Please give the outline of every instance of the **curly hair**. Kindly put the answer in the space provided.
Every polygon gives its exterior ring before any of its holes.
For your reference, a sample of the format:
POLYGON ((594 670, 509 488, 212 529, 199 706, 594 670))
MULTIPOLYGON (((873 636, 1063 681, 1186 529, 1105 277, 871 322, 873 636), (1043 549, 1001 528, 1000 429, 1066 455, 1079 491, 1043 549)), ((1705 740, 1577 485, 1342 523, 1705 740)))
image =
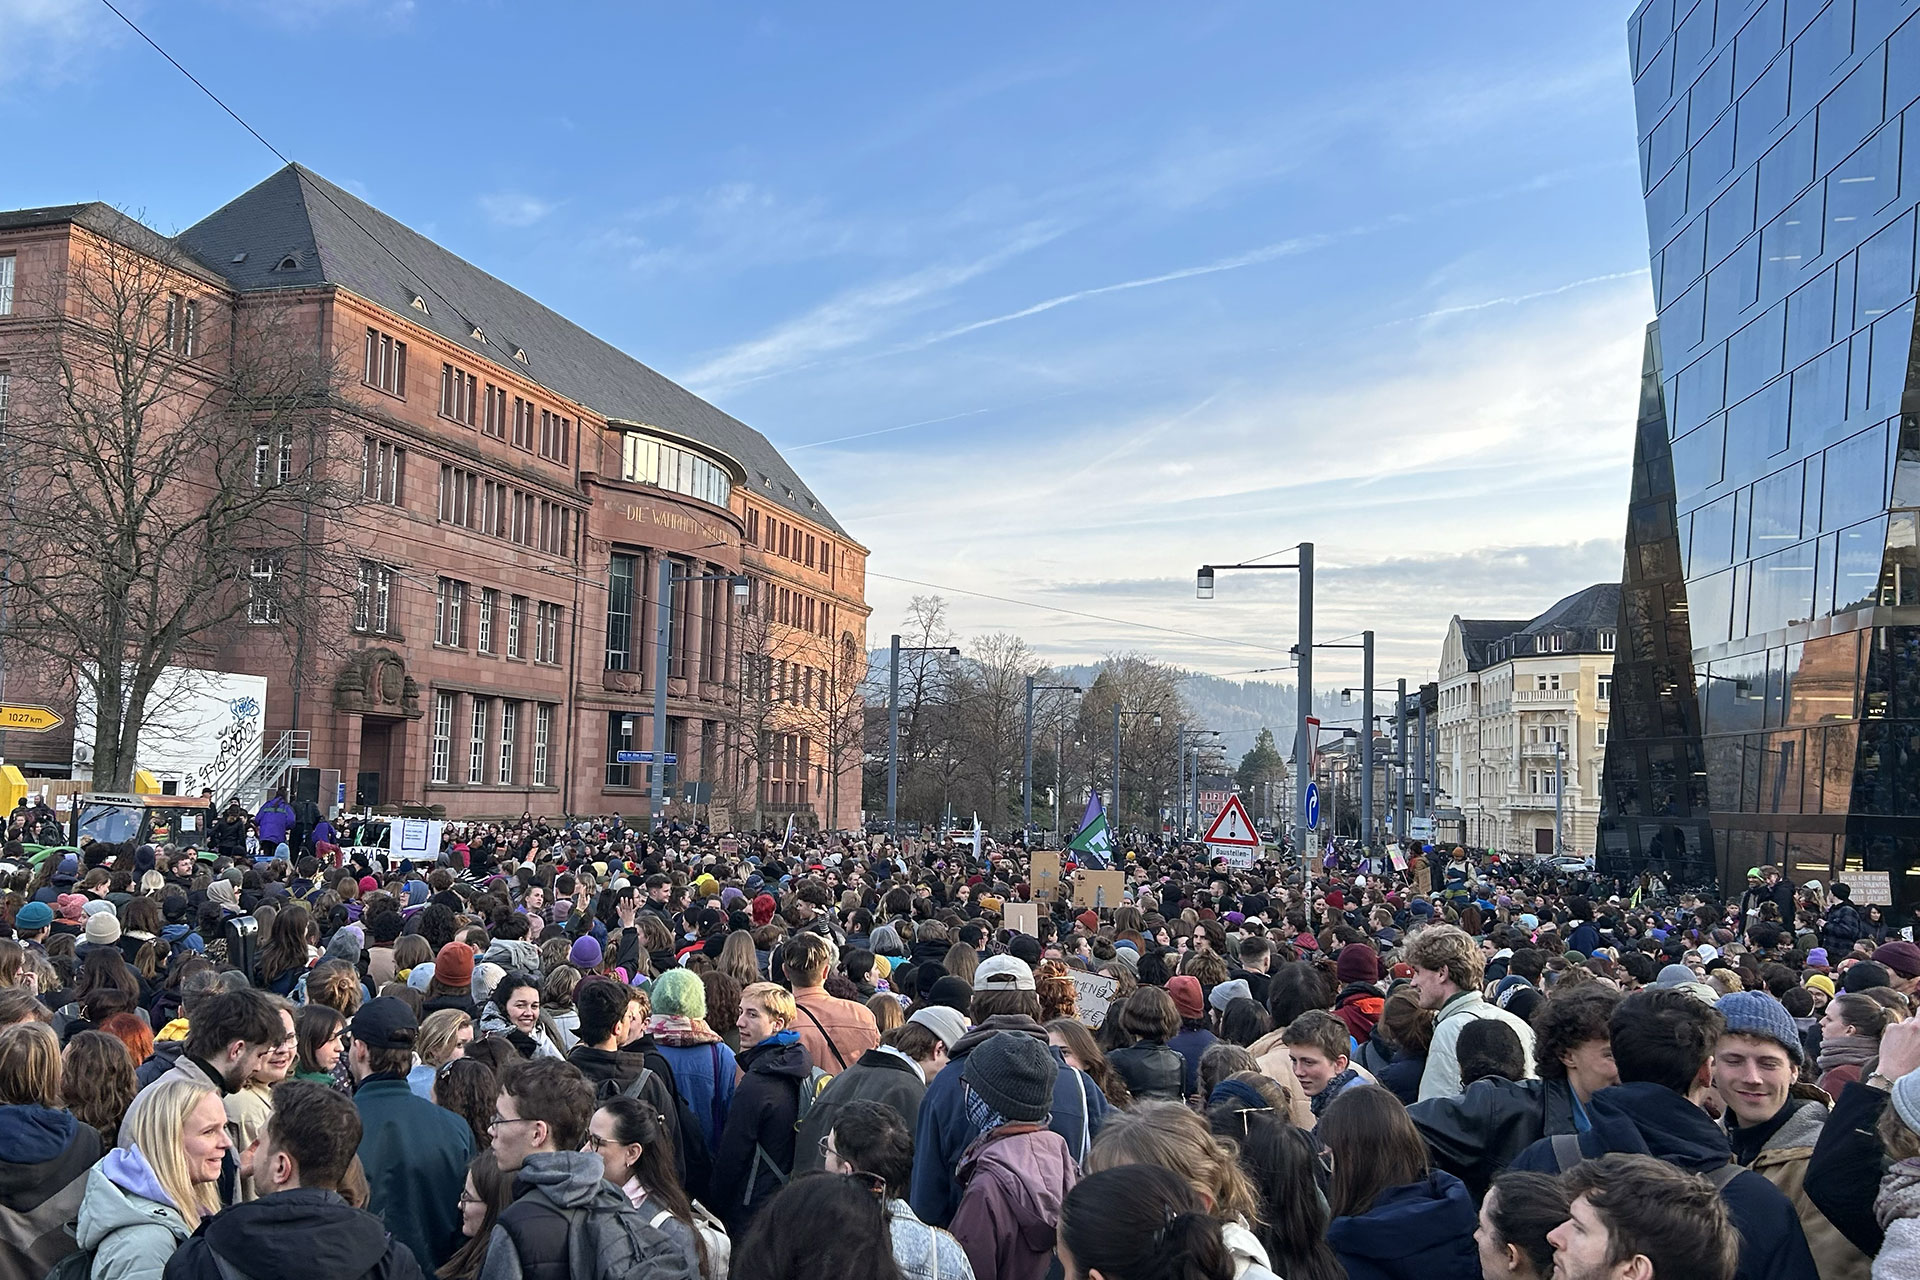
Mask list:
POLYGON ((1547 1080, 1565 1079, 1567 1074, 1563 1058, 1589 1041, 1609 1039, 1609 1018, 1622 997, 1619 991, 1598 983, 1589 983, 1558 990, 1535 1011, 1531 1019, 1535 1039, 1534 1048, 1535 1069, 1540 1078, 1547 1080))
POLYGON ((1463 991, 1479 990, 1484 972, 1484 959, 1474 938, 1462 929, 1451 925, 1432 925, 1417 931, 1408 938, 1402 958, 1416 968, 1443 972, 1453 985, 1463 991))
POLYGON ((64 1107, 77 1119, 99 1131, 104 1146, 115 1146, 119 1129, 137 1089, 133 1057, 121 1039, 102 1031, 86 1031, 76 1034, 64 1050, 61 1084, 64 1107))

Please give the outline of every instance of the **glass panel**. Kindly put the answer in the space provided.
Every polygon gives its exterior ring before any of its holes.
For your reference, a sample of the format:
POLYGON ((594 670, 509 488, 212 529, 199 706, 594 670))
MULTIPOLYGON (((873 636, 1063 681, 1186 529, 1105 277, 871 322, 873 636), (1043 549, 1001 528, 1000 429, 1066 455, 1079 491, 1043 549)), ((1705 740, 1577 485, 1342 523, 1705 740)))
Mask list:
POLYGON ((1687 163, 1684 157, 1646 196, 1646 212, 1650 242, 1662 243, 1671 235, 1686 211, 1687 189, 1687 163))
POLYGON ((1785 319, 1787 303, 1783 302, 1776 305, 1733 335, 1726 348, 1726 396, 1736 401, 1744 398, 1781 373, 1785 319))
POLYGON ((1920 17, 1908 20, 1896 31, 1887 44, 1888 69, 1886 102, 1888 113, 1902 110, 1920 96, 1920 17))
POLYGON ((1654 129, 1648 140, 1649 151, 1648 176, 1653 179, 1664 177, 1686 152, 1688 105, 1683 101, 1674 107, 1654 129))
POLYGON ((1750 164, 1770 140, 1773 131, 1785 121, 1788 112, 1789 60, 1782 58, 1776 62, 1748 89, 1743 92, 1737 110, 1736 162, 1742 165, 1750 164))
POLYGON ((1808 192, 1764 229, 1761 239, 1761 267, 1764 285, 1769 297, 1782 295, 1789 291, 1805 271, 1814 265, 1821 253, 1825 191, 1817 187, 1808 192))
POLYGON ((1758 194, 1758 217, 1764 222, 1785 208, 1813 180, 1814 134, 1811 123, 1804 120, 1762 158, 1759 165, 1758 194))
POLYGON ((1822 518, 1822 529, 1835 529, 1884 510, 1885 450, 1886 436, 1885 427, 1875 427, 1826 450, 1822 518))
MULTIPOLYGON (((1914 214, 1910 211, 1865 242, 1858 251, 1853 327, 1858 328, 1871 323, 1913 296, 1914 248, 1914 214)), ((1897 409, 1897 394, 1893 401, 1897 409)))
POLYGON ((1706 253, 1708 263, 1718 263, 1754 230, 1755 197, 1757 174, 1750 167, 1712 204, 1706 219, 1706 253))
POLYGON ((1836 254, 1857 243, 1871 227, 1871 216, 1892 201, 1898 193, 1901 125, 1897 122, 1877 132, 1871 140, 1842 162, 1828 178, 1827 224, 1828 228, 1827 251, 1836 254))
POLYGON ((1887 518, 1883 516, 1839 531, 1835 578, 1835 613, 1841 613, 1878 604, 1883 557, 1887 530, 1887 518))
POLYGON ((1634 87, 1637 119, 1649 119, 1670 96, 1672 87, 1672 47, 1670 42, 1659 49, 1634 87))
MULTIPOLYGON (((1819 105, 1816 148, 1818 169, 1823 172, 1851 153, 1860 141, 1881 124, 1884 93, 1885 68, 1884 51, 1876 49, 1819 105)), ((1851 6, 1835 5, 1836 10, 1851 6)), ((1796 44, 1795 57, 1800 55, 1796 44)))
POLYGON ((1753 635, 1810 619, 1814 569, 1814 544, 1809 540, 1754 561, 1749 610, 1748 632, 1753 635))
POLYGON ((1715 7, 1712 2, 1697 4, 1691 14, 1682 21, 1674 39, 1674 69, 1676 77, 1686 77, 1713 48, 1715 7))
MULTIPOLYGON (((1817 439, 1819 434, 1845 419, 1848 360, 1848 348, 1843 344, 1804 364, 1793 373, 1792 412, 1793 430, 1801 440, 1817 439)), ((1784 438, 1779 442, 1783 449, 1786 443, 1784 438)))
POLYGON ((1680 373, 1676 387, 1675 402, 1670 409, 1675 434, 1684 434, 1724 409, 1726 348, 1716 346, 1680 373))
POLYGON ((1734 117, 1730 114, 1722 117, 1705 138, 1692 148, 1689 169, 1688 205, 1692 210, 1704 207, 1715 191, 1731 172, 1734 161, 1734 117))
POLYGON ((1790 384, 1797 384, 1799 376, 1797 372, 1793 379, 1782 379, 1730 410, 1727 416, 1727 451, 1732 475, 1739 476, 1756 474, 1764 460, 1781 452, 1786 447, 1790 384))
MULTIPOLYGON (((1689 135, 1696 143, 1715 123, 1732 100, 1733 50, 1726 50, 1717 58, 1694 84, 1689 95, 1689 135)), ((1730 116, 1720 121, 1720 128, 1724 128, 1729 164, 1732 156, 1733 120, 1730 116)))
MULTIPOLYGON (((1708 278, 1706 326, 1708 333, 1718 338, 1732 331, 1740 322, 1741 315, 1758 299, 1759 271, 1759 246, 1750 241, 1711 272, 1708 278)), ((1777 290, 1777 295, 1785 295, 1786 285, 1777 290)))
POLYGON ((1727 417, 1721 414, 1705 425, 1674 442, 1671 447, 1677 494, 1682 497, 1693 496, 1720 482, 1723 474, 1727 417))
POLYGON ((1797 464, 1755 483, 1753 487, 1749 550, 1749 556, 1763 556, 1800 537, 1803 469, 1797 464))
POLYGON ((1830 269, 1792 293, 1787 301, 1786 362, 1789 367, 1796 366, 1830 346, 1832 341, 1835 288, 1835 272, 1830 269))
POLYGON ((1696 281, 1704 271, 1704 253, 1707 219, 1696 219, 1671 241, 1661 255, 1661 277, 1658 294, 1662 306, 1669 304, 1696 281))
POLYGON ((1713 572, 1732 563, 1732 541, 1735 495, 1729 494, 1693 512, 1690 572, 1696 575, 1713 572))
MULTIPOLYGON (((1840 0, 1827 6, 1793 42, 1792 99, 1798 103, 1810 103, 1821 97, 1828 87, 1832 74, 1851 52, 1852 0, 1840 0)), ((1790 11, 1789 30, 1791 34, 1793 15, 1790 11)))
MULTIPOLYGON (((1740 93, 1766 69, 1782 46, 1783 38, 1783 0, 1770 0, 1740 30, 1735 42, 1735 92, 1740 93)), ((1783 60, 1776 69, 1783 74, 1781 89, 1781 108, 1784 115, 1785 73, 1788 60, 1783 60)), ((1743 119, 1740 125, 1744 131, 1747 122, 1743 119)))
POLYGON ((1915 319, 1915 304, 1910 301, 1875 322, 1871 335, 1871 361, 1869 411, 1876 414, 1892 414, 1898 411, 1907 381, 1911 342, 1915 319))
POLYGON ((1728 571, 1693 580, 1688 585, 1688 599, 1693 643, 1697 647, 1723 643, 1730 638, 1729 628, 1732 600, 1732 573, 1728 571))

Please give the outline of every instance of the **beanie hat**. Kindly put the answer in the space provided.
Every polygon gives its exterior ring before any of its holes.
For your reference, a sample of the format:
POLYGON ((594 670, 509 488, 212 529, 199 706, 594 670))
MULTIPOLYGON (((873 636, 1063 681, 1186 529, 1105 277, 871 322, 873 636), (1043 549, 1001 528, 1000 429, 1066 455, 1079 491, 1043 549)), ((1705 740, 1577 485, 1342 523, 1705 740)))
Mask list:
POLYGON ((1380 963, 1378 954, 1370 947, 1362 943, 1353 943, 1342 947, 1336 959, 1336 976, 1341 983, 1374 983, 1380 980, 1380 963))
POLYGON ((1660 989, 1675 988, 1696 981, 1696 976, 1688 966, 1678 963, 1673 963, 1665 966, 1660 970, 1652 986, 1660 989))
POLYGON ((926 1006, 941 1006, 963 1015, 970 1009, 973 989, 964 978, 949 974, 941 977, 926 990, 920 992, 920 997, 926 1006))
POLYGON ((1194 1020, 1203 1017, 1205 1012, 1205 1004, 1199 980, 1191 975, 1179 975, 1167 981, 1166 988, 1183 1020, 1194 1020))
POLYGON ((1787 1050, 1789 1056, 1796 1064, 1801 1061, 1804 1053, 1793 1019, 1780 1001, 1764 991, 1739 991, 1720 997, 1715 1005, 1725 1019, 1728 1033, 1750 1035, 1774 1040, 1787 1050))
POLYGON ((939 1037, 950 1050, 967 1031, 967 1020, 959 1011, 945 1005, 931 1004, 917 1010, 906 1021, 925 1026, 939 1037))
POLYGON ((1885 943, 1873 952, 1872 959, 1902 977, 1910 979, 1920 976, 1920 945, 1902 940, 1885 943))
POLYGON ((753 900, 751 908, 751 917, 756 928, 770 923, 777 909, 777 902, 773 895, 762 893, 753 900))
POLYGON ((378 881, 371 874, 360 878, 358 884, 361 894, 370 894, 376 892, 379 887, 378 881))
POLYGON ((686 1017, 690 1019, 705 1019, 707 1012, 704 986, 700 977, 687 969, 671 969, 657 977, 651 987, 652 1010, 657 1015, 686 1017))
POLYGON ((77 924, 84 920, 87 899, 82 895, 72 893, 59 895, 54 904, 54 908, 61 921, 77 924))
POLYGON ((1804 984, 1807 988, 1821 991, 1830 998, 1835 995, 1835 988, 1832 978, 1825 973, 1811 975, 1806 979, 1804 984))
POLYGON ((51 883, 71 885, 79 876, 79 861, 76 854, 69 853, 62 856, 57 864, 55 874, 50 878, 51 883))
POLYGON ((1230 1003, 1237 998, 1252 998, 1250 984, 1244 979, 1232 979, 1215 986, 1208 996, 1208 1004, 1214 1009, 1224 1013, 1230 1003))
POLYGON ((1887 966, 1873 961, 1865 961, 1850 966, 1841 979, 1841 989, 1848 993, 1859 993, 1876 987, 1891 986, 1892 979, 1887 966))
POLYGON ((1826 970, 1829 965, 1829 958, 1827 950, 1821 947, 1814 947, 1808 951, 1806 959, 1806 967, 1826 970))
POLYGON ((435 957, 434 976, 441 982, 451 986, 460 986, 470 983, 474 969, 474 952, 466 943, 455 941, 444 944, 435 957))
POLYGON ((573 943, 569 953, 569 962, 573 967, 585 970, 597 968, 602 961, 602 949, 600 943, 589 934, 579 938, 573 943))
POLYGON ((134 869, 138 874, 155 868, 156 862, 154 848, 150 845, 141 845, 134 855, 134 869))
POLYGON ((110 945, 118 942, 122 931, 118 918, 110 911, 93 914, 88 920, 85 929, 86 942, 90 944, 103 945, 110 945))
POLYGON ((1904 1074, 1895 1081, 1891 1089, 1892 1101, 1899 1118, 1911 1129, 1920 1134, 1920 1070, 1904 1074))
POLYGON ((14 922, 17 929, 35 931, 49 927, 54 919, 52 908, 46 902, 35 901, 24 904, 19 910, 14 922))
POLYGON ((1058 1066, 1048 1047, 1026 1034, 994 1034, 976 1047, 964 1058, 963 1079, 993 1111, 1011 1123, 1044 1123, 1050 1116, 1058 1066))

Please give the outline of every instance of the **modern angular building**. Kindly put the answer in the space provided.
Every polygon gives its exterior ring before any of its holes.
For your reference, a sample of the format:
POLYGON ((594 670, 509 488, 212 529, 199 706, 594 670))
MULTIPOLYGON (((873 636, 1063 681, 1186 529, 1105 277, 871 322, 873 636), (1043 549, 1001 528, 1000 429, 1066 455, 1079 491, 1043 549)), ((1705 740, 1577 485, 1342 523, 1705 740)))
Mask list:
POLYGON ((1657 323, 1649 327, 1632 481, 1601 846, 1603 866, 1627 872, 1651 864, 1732 886, 1751 865, 1778 863, 1796 880, 1888 869, 1901 900, 1920 898, 1920 462, 1920 403, 1914 379, 1916 206, 1920 206, 1920 13, 1902 0, 1647 0, 1628 23, 1657 323))

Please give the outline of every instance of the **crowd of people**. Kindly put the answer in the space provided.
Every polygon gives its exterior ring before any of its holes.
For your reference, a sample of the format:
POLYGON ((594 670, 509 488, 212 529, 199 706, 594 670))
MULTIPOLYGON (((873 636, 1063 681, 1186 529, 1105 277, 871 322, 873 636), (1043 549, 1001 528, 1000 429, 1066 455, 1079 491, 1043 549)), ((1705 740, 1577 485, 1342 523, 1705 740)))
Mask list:
POLYGON ((1022 846, 668 827, 652 834, 613 819, 448 824, 436 862, 399 861, 276 800, 261 815, 213 814, 206 845, 44 844, 53 816, 24 805, 8 818, 0 878, 0 1280, 269 1280, 308 1275, 466 1280, 922 1280, 1269 1280, 1849 1280, 1920 1276, 1920 949, 1884 904, 1855 904, 1848 889, 1755 867, 1740 895, 1685 891, 1654 876, 1613 884, 1460 849, 1231 868, 1198 846, 1144 839, 1110 856, 1125 893, 1092 908, 1069 859, 1053 893, 1037 901, 1022 846))

